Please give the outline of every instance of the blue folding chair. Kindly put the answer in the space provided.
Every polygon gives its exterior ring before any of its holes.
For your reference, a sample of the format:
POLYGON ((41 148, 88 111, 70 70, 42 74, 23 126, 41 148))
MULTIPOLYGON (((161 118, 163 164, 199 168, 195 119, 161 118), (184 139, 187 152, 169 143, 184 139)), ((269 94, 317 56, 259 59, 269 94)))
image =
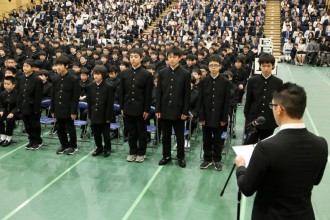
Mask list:
MULTIPOLYGON (((82 148, 84 142, 90 142, 91 133, 89 129, 89 122, 88 115, 86 120, 80 120, 78 119, 74 120, 74 126, 77 127, 85 126, 85 132, 83 132, 82 138, 80 140, 82 143, 82 148)), ((87 109, 88 105, 86 102, 79 102, 78 104, 78 108, 81 110, 83 110, 87 109)))
MULTIPOLYGON (((52 125, 51 129, 49 133, 51 138, 50 137, 50 142, 48 144, 50 144, 52 139, 54 138, 54 132, 56 124, 56 120, 55 118, 51 118, 46 114, 48 114, 50 109, 51 101, 50 99, 45 99, 47 100, 43 100, 41 104, 42 108, 41 111, 45 111, 46 115, 45 116, 41 116, 40 120, 40 124, 45 126, 46 128, 48 125, 52 125)), ((42 132, 42 136, 43 140, 45 138, 42 132)), ((43 144, 46 145, 48 145, 47 144, 43 144)))
POLYGON ((113 113, 114 111, 115 116, 117 119, 115 123, 110 123, 110 131, 115 132, 117 130, 118 130, 117 134, 116 143, 116 152, 118 149, 119 145, 121 145, 120 140, 120 132, 122 127, 122 123, 120 123, 124 120, 120 119, 120 117, 121 113, 119 104, 114 104, 113 109, 113 113))
MULTIPOLYGON (((158 120, 156 116, 155 117, 155 124, 153 125, 147 125, 147 132, 152 136, 153 133, 153 138, 151 140, 153 143, 153 151, 154 153, 158 145, 159 141, 159 137, 158 124, 158 120)), ((150 110, 150 114, 156 115, 155 114, 156 112, 155 107, 151 106, 150 110)))

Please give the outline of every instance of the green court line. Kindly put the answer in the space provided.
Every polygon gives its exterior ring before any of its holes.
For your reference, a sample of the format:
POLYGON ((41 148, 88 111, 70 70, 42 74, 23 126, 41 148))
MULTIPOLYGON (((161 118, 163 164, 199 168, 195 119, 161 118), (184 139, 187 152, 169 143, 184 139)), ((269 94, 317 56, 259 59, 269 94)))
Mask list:
POLYGON ((154 181, 160 172, 163 167, 164 166, 159 166, 158 168, 146 185, 143 189, 139 195, 135 200, 134 202, 126 213, 122 219, 123 220, 127 220, 134 210, 138 204, 142 199, 144 195, 148 189, 154 181))
POLYGON ((72 165, 58 176, 41 189, 28 199, 24 201, 24 202, 11 212, 3 218, 3 220, 7 220, 8 219, 14 215, 23 208, 27 205, 33 200, 41 194, 55 183, 60 179, 66 174, 74 168, 80 163, 93 153, 95 151, 93 150, 90 152, 75 163, 72 165))
MULTIPOLYGON (((11 151, 10 151, 5 154, 1 156, 0 155, 0 160, 4 158, 13 153, 22 148, 29 143, 27 142, 25 142, 25 143, 16 148, 11 151)), ((42 136, 48 133, 50 132, 46 132, 42 134, 42 136)))

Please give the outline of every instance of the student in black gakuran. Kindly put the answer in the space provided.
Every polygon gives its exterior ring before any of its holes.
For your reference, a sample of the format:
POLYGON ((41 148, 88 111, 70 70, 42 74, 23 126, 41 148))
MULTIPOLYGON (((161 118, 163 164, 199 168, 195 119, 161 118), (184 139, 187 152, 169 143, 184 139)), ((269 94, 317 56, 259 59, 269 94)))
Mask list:
POLYGON ((56 68, 58 74, 53 77, 51 101, 51 109, 50 109, 52 117, 56 118, 57 132, 61 145, 59 149, 57 150, 56 154, 62 154, 66 152, 69 156, 73 154, 77 151, 77 144, 76 129, 74 125, 74 121, 77 116, 80 91, 79 79, 75 76, 68 72, 68 66, 70 62, 69 58, 63 54, 55 60, 55 64, 56 68), (68 141, 67 131, 69 133, 70 141, 68 141))
POLYGON ((91 126, 94 136, 95 144, 97 148, 92 155, 97 156, 102 153, 104 157, 110 156, 111 149, 110 130, 110 123, 112 116, 114 100, 114 96, 113 89, 104 79, 107 73, 106 67, 102 65, 96 65, 93 70, 93 74, 94 82, 90 86, 88 90, 87 96, 88 110, 89 119, 91 120, 91 126), (102 144, 102 135, 104 142, 104 147, 102 144))
POLYGON ((201 80, 200 85, 199 98, 200 96, 200 107, 199 120, 202 126, 203 136, 203 142, 204 160, 200 166, 201 169, 205 169, 214 164, 216 170, 222 170, 221 157, 222 148, 221 135, 226 128, 228 117, 231 98, 231 91, 230 93, 231 86, 230 81, 225 78, 226 77, 221 76, 219 72, 222 66, 220 55, 212 55, 209 59, 209 64, 210 74, 201 80))
POLYGON ((43 84, 41 79, 33 72, 32 68, 34 64, 34 59, 26 59, 23 64, 23 68, 24 74, 19 77, 17 85, 17 91, 18 95, 17 104, 19 110, 22 115, 23 120, 25 129, 28 135, 29 143, 26 147, 27 150, 36 150, 40 148, 42 144, 41 131, 40 118, 41 112, 40 114, 41 105, 43 90, 43 84))
MULTIPOLYGON (((260 125, 256 126, 256 132, 250 135, 247 135, 247 140, 245 140, 245 144, 253 144, 258 142, 258 140, 262 140, 272 135, 277 125, 274 118, 272 111, 268 107, 268 103, 270 103, 272 99, 272 95, 273 91, 282 85, 283 81, 275 76, 272 75, 272 71, 275 66, 275 59, 273 55, 266 53, 262 53, 259 58, 259 62, 262 73, 259 75, 254 76, 249 79, 247 85, 246 99, 244 111, 246 126, 262 115, 265 119, 265 123, 260 125)), ((248 130, 248 126, 245 128, 248 130)))
POLYGON ((1 92, 0 95, 0 145, 4 147, 11 145, 12 141, 13 132, 15 124, 15 120, 16 120, 18 116, 17 99, 17 92, 15 88, 16 85, 15 78, 11 76, 7 76, 4 80, 4 83, 3 83, 5 91, 1 92))
POLYGON ((125 125, 127 129, 129 137, 129 145, 130 149, 129 154, 126 161, 130 162, 135 161, 141 163, 143 162, 145 157, 147 144, 147 126, 146 121, 150 111, 152 95, 152 74, 141 66, 142 58, 142 50, 135 48, 130 51, 130 60, 132 67, 126 69, 120 73, 119 98, 119 103, 122 115, 125 117, 125 125))
POLYGON ((179 166, 184 168, 186 165, 184 147, 184 124, 189 114, 191 85, 190 84, 191 77, 189 71, 180 66, 179 63, 181 59, 182 51, 174 46, 167 51, 167 55, 169 63, 169 66, 164 68, 159 72, 156 96, 156 117, 161 120, 161 125, 163 135, 162 139, 163 151, 163 156, 158 165, 164 165, 172 160, 171 153, 171 144, 172 128, 173 126, 177 142, 177 157, 179 166))

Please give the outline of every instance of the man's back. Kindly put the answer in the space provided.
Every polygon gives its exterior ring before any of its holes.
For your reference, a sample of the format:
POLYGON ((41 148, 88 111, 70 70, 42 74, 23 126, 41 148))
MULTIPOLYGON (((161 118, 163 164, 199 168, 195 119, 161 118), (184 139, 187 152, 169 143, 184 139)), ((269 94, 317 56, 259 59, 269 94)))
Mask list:
MULTIPOLYGON (((328 149, 325 139, 317 136, 307 131, 307 129, 284 129, 274 136, 258 143, 254 151, 249 166, 245 172, 244 179, 249 183, 240 185, 241 191, 246 195, 251 195, 256 191, 257 193, 254 204, 252 219, 265 219, 269 220, 276 219, 289 219, 310 220, 314 219, 314 215, 311 200, 311 193, 313 186, 319 184, 322 178, 326 163, 327 163, 328 149)), ((239 168, 238 173, 239 171, 244 168, 239 168)))

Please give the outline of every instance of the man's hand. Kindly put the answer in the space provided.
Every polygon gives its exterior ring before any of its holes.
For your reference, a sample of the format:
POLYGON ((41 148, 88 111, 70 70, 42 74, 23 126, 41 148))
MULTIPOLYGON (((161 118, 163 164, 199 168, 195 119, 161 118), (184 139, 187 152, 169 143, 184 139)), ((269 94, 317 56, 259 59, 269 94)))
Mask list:
POLYGON ((200 121, 199 123, 203 126, 205 126, 205 121, 200 121))
POLYGON ((73 114, 71 114, 71 119, 74 120, 76 119, 77 115, 73 114))
POLYGON ((223 127, 228 123, 226 122, 220 121, 220 126, 223 127))
POLYGON ((187 119, 187 115, 182 114, 181 116, 181 120, 186 120, 187 119))
POLYGON ((124 117, 124 111, 122 109, 121 112, 122 117, 124 117))
MULTIPOLYGON (((15 116, 11 113, 7 115, 7 118, 10 119, 14 117, 15 116)), ((2 116, 2 115, 1 114, 1 116, 2 116)))
POLYGON ((157 113, 155 114, 158 120, 159 119, 161 118, 161 113, 157 113))
POLYGON ((144 120, 148 120, 147 119, 149 115, 149 113, 148 112, 144 112, 143 115, 144 120))
POLYGON ((5 112, 0 112, 0 117, 2 117, 4 113, 5 112))
POLYGON ((238 155, 235 159, 235 161, 236 167, 245 166, 245 160, 242 156, 238 155))
POLYGON ((55 118, 55 113, 51 113, 52 118, 55 118))
POLYGON ((239 86, 239 90, 240 88, 241 90, 245 88, 244 87, 243 84, 240 84, 239 86))

